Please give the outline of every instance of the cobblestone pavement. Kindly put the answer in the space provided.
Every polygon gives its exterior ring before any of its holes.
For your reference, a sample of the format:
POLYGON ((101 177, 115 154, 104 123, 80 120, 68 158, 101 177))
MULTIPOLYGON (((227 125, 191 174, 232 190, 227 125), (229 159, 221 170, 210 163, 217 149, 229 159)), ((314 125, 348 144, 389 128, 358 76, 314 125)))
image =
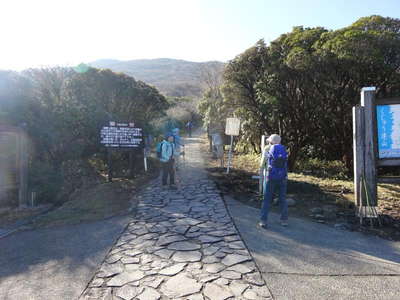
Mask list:
POLYGON ((135 216, 112 249, 82 295, 80 299, 132 299, 147 300, 170 299, 193 300, 258 299, 271 299, 270 293, 253 260, 237 232, 215 184, 206 177, 197 138, 187 139, 186 152, 186 163, 181 162, 181 167, 178 174, 179 186, 178 190, 166 190, 160 187, 159 180, 152 182, 149 187, 139 195, 140 202, 135 216))

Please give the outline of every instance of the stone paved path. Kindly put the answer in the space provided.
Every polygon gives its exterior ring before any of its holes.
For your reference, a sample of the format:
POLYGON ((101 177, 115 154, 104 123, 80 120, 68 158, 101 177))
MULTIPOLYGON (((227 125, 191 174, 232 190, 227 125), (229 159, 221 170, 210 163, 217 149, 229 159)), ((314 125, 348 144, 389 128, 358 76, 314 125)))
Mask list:
POLYGON ((253 260, 237 232, 228 213, 218 190, 213 182, 207 179, 203 166, 198 139, 187 139, 186 154, 186 164, 179 171, 179 189, 175 191, 159 188, 159 180, 154 181, 140 196, 137 214, 112 249, 79 299, 123 299, 156 300, 160 299, 203 300, 250 299, 271 299, 270 293, 253 260))

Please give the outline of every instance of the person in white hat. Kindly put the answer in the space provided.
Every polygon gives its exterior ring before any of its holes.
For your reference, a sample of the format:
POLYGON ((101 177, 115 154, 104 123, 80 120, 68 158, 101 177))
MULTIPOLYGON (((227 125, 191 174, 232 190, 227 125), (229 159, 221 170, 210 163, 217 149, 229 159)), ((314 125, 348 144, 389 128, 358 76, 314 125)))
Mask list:
POLYGON ((278 189, 279 197, 279 204, 281 215, 281 226, 288 226, 288 207, 286 199, 287 179, 287 161, 288 155, 286 149, 281 143, 281 137, 277 134, 273 134, 267 139, 271 145, 266 155, 266 170, 263 185, 264 183, 264 197, 261 210, 259 226, 266 228, 268 220, 269 207, 272 200, 274 191, 278 189))

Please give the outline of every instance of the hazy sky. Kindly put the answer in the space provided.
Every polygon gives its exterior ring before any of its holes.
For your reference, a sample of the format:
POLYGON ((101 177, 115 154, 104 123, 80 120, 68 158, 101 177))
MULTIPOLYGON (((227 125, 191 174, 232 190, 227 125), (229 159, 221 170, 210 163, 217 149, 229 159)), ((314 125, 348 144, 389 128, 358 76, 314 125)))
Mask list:
POLYGON ((102 58, 111 58, 125 60, 143 58, 157 58, 164 57, 198 61, 216 60, 227 61, 251 46, 263 37, 268 42, 291 30, 293 26, 303 25, 307 27, 322 26, 332 30, 349 25, 360 17, 375 14, 400 18, 400 0, 234 0, 108 0, 0 0, 0 69, 21 69, 29 67, 57 65, 73 65, 102 58))

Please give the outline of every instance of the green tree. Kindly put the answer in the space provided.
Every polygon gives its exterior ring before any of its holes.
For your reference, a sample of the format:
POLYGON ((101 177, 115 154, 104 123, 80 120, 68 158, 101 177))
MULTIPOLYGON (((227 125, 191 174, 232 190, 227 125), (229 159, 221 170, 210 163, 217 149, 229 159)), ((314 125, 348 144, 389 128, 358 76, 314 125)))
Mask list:
POLYGON ((224 112, 231 110, 243 121, 243 131, 242 142, 250 145, 257 152, 261 134, 277 132, 283 136, 284 143, 289 146, 290 152, 289 166, 293 167, 297 157, 314 157, 331 160, 343 160, 351 171, 352 147, 352 128, 351 107, 359 103, 359 94, 362 87, 376 85, 379 97, 386 97, 399 94, 400 88, 400 20, 375 16, 362 18, 349 26, 335 31, 329 31, 320 27, 312 28, 296 27, 290 32, 282 35, 267 46, 262 40, 229 62, 224 71, 222 84, 223 100, 219 102, 213 102, 214 108, 207 100, 203 105, 215 114, 212 118, 221 120, 224 115, 215 108, 224 107, 224 112))

